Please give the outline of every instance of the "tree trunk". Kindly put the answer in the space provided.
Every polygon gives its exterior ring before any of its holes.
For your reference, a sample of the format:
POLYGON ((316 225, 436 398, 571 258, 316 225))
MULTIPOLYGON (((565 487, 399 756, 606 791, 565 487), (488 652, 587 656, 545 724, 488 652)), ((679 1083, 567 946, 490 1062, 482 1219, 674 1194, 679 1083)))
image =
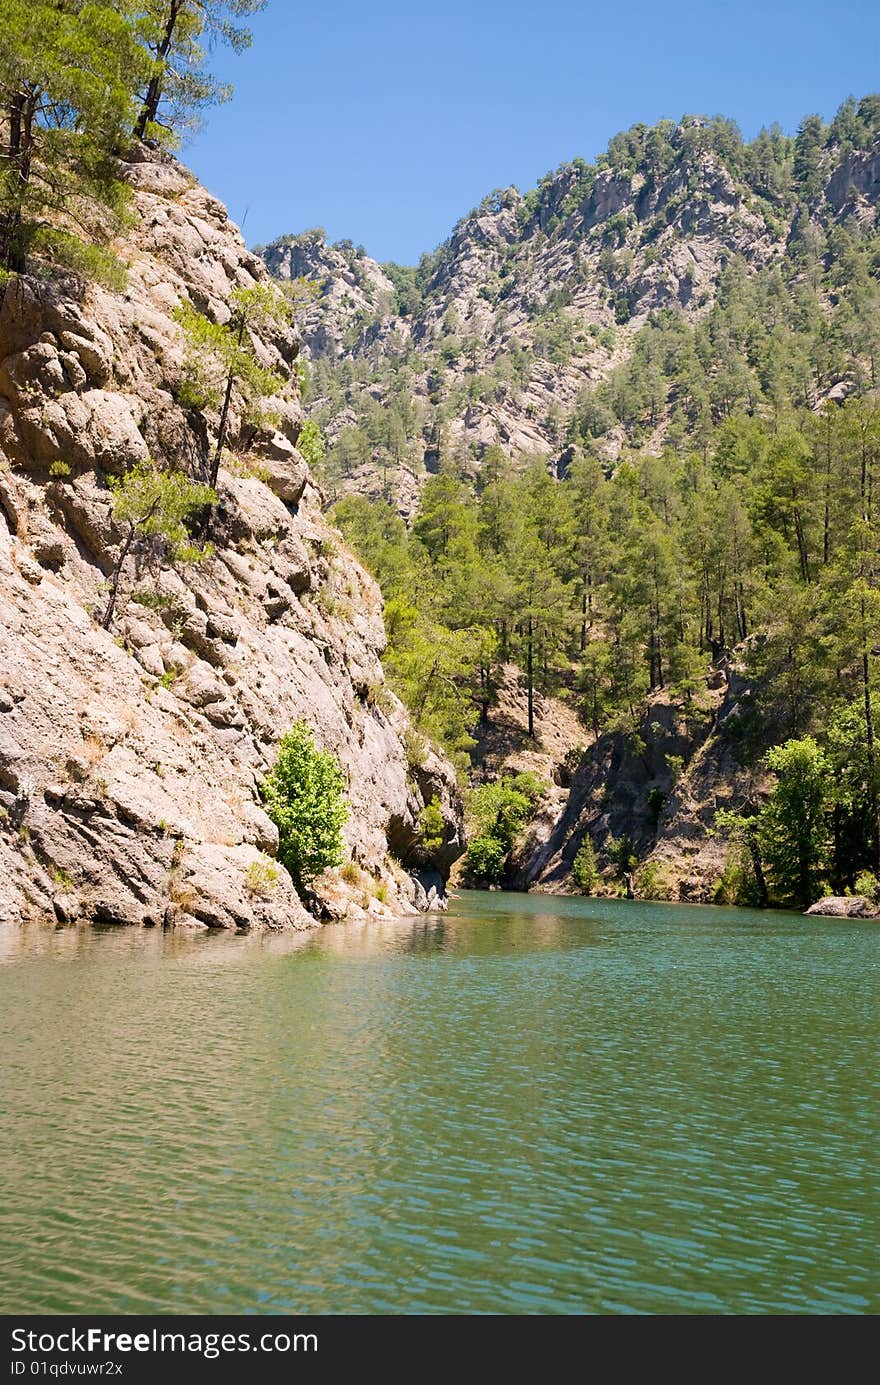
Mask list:
MULTIPOLYGON (((227 430, 231 397, 236 377, 234 368, 230 368, 226 383, 218 430, 217 442, 209 476, 209 485, 212 490, 216 490, 217 483, 227 430)), ((205 508, 200 528, 203 537, 209 532, 214 505, 208 504, 205 508)), ((242 345, 246 324, 245 316, 241 315, 236 340, 238 348, 242 345)))
POLYGON ((111 582, 111 588, 107 607, 101 624, 105 630, 109 629, 114 615, 119 585, 124 564, 132 547, 136 530, 136 522, 132 520, 129 524, 129 530, 114 567, 111 582))
POLYGON ((831 496, 832 458, 831 439, 831 420, 829 414, 827 422, 826 451, 826 465, 824 497, 823 546, 823 566, 827 566, 829 561, 830 547, 830 518, 831 496))
POLYGON ((162 68, 151 77, 145 98, 133 132, 138 139, 144 140, 147 123, 155 122, 162 93, 162 81, 164 74, 164 64, 170 50, 181 6, 182 0, 171 0, 163 36, 156 51, 156 62, 162 64, 162 68))
POLYGON ((489 714, 491 697, 490 676, 490 670, 482 665, 479 671, 481 693, 480 702, 480 723, 485 726, 489 724, 489 714))
POLYGON ((528 702, 528 734, 531 739, 535 738, 534 721, 534 680, 533 657, 533 621, 530 615, 527 626, 527 680, 528 702))
MULTIPOLYGON (((862 673, 866 728, 867 758, 869 783, 868 787, 873 851, 873 867, 875 875, 880 879, 880 800, 878 796, 876 765, 876 750, 870 682, 869 657, 867 644, 863 642, 862 655, 862 673)), ((861 606, 863 629, 863 641, 865 636, 865 604, 863 599, 861 606)))
POLYGON ((231 371, 227 379, 220 419, 217 442, 210 472, 209 484, 212 489, 216 488, 219 471, 228 423, 228 416, 234 382, 234 376, 231 371))
POLYGON ((836 895, 842 895, 844 891, 845 881, 841 832, 842 806, 838 801, 834 806, 832 819, 833 835, 833 877, 832 881, 833 891, 836 895))
POLYGON ((23 251, 18 241, 22 219, 22 208, 29 183, 33 151, 33 123, 39 91, 26 85, 12 97, 8 114, 9 128, 8 155, 10 178, 12 186, 12 204, 4 215, 0 229, 0 263, 10 273, 19 273, 23 268, 23 251))
POLYGON ((808 553, 802 519, 799 509, 795 507, 794 516, 796 539, 798 549, 801 571, 804 582, 809 584, 811 580, 808 553))

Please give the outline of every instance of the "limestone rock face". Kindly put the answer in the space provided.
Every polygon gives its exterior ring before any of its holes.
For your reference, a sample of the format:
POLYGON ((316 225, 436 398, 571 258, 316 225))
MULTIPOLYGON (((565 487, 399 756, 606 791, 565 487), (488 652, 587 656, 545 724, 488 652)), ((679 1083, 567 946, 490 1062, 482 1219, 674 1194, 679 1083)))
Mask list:
POLYGON ((344 340, 356 314, 372 315, 389 310, 394 297, 394 285, 378 264, 353 246, 345 244, 328 245, 320 231, 311 231, 300 237, 283 237, 264 249, 263 256, 273 275, 282 282, 307 277, 314 286, 314 300, 304 308, 301 330, 304 346, 310 355, 339 357, 344 351, 344 340))
MULTIPOLYGON (((380 593, 322 517, 322 498, 295 446, 302 414, 293 382, 276 403, 277 431, 250 437, 240 399, 232 398, 229 466, 221 470, 211 554, 198 564, 174 567, 151 540, 135 544, 123 569, 116 617, 109 632, 101 628, 108 582, 125 536, 113 518, 110 479, 149 456, 203 476, 216 420, 188 412, 176 399, 185 346, 172 310, 185 298, 219 323, 228 319, 230 289, 268 282, 265 264, 248 251, 224 210, 177 162, 142 151, 128 169, 138 223, 117 249, 128 270, 123 292, 58 278, 12 280, 0 308, 0 920, 108 921, 219 928, 299 928, 314 924, 275 854, 278 834, 262 808, 258 788, 286 728, 303 718, 345 769, 351 812, 345 831, 346 853, 357 866, 356 891, 335 871, 316 883, 312 911, 332 893, 337 915, 409 911, 428 903, 426 889, 407 872, 435 868, 441 883, 463 846, 462 813, 451 766, 437 756, 426 766, 409 766, 403 743, 407 713, 381 683, 385 640, 380 593), (429 862, 420 851, 419 814, 432 796, 439 799, 445 822, 444 844, 429 862)), ((299 343, 293 329, 273 329, 253 341, 263 363, 290 381, 299 343)))

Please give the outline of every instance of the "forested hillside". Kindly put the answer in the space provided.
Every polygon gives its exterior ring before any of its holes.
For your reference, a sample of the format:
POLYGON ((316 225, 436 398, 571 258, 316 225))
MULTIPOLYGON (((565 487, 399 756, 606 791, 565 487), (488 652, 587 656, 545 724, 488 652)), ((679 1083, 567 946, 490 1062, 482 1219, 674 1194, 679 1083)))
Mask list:
MULTIPOLYGON (((322 474, 336 518, 383 586, 390 643, 386 664, 424 734, 439 738, 468 765, 476 726, 490 718, 502 667, 519 667, 530 710, 536 691, 574 703, 583 721, 583 744, 570 747, 566 838, 550 877, 558 884, 580 851, 622 882, 648 860, 646 891, 676 892, 687 872, 681 853, 706 857, 694 893, 807 902, 823 888, 847 889, 880 864, 874 720, 880 625, 876 482, 880 445, 877 369, 880 346, 880 96, 846 102, 829 126, 810 115, 791 139, 774 127, 747 145, 729 120, 692 118, 617 135, 596 165, 568 164, 523 197, 514 190, 493 194, 414 270, 375 266, 351 244, 329 249, 316 231, 264 251, 270 266, 288 279, 311 350, 309 412, 327 438, 322 474), (598 792, 590 770, 598 754, 610 768, 598 792), (782 824, 772 815, 790 792, 796 795, 782 824)), ((524 867, 512 854, 497 874, 524 867)))

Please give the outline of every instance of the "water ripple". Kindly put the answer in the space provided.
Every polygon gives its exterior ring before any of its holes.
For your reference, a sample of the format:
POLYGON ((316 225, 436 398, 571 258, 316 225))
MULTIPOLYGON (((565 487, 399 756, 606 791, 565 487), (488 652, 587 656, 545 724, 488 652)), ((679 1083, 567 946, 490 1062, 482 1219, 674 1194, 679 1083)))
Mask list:
POLYGON ((165 1312, 866 1313, 878 1309, 876 1160, 878 931, 869 924, 689 908, 494 896, 464 896, 447 918, 324 930, 312 938, 179 938, 154 932, 0 930, 0 1042, 2 1055, 0 1252, 5 1266, 0 1312, 165 1312))

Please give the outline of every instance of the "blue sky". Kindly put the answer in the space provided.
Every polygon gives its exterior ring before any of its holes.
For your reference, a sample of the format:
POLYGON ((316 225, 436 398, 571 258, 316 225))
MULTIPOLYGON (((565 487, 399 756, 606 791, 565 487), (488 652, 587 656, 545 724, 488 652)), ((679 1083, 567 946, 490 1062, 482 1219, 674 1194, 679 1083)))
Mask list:
POLYGON ((254 46, 239 58, 222 49, 213 54, 214 70, 237 87, 231 103, 210 112, 206 129, 182 151, 182 157, 227 205, 251 244, 323 224, 331 240, 349 237, 378 259, 413 263, 447 236, 455 221, 495 187, 531 187, 544 172, 577 155, 592 160, 613 133, 634 123, 695 112, 733 116, 747 138, 775 119, 791 133, 805 113, 816 111, 829 119, 845 96, 880 89, 880 6, 876 0, 704 0, 631 1, 599 5, 587 0, 443 0, 339 0, 321 5, 274 0, 253 20, 254 46))

